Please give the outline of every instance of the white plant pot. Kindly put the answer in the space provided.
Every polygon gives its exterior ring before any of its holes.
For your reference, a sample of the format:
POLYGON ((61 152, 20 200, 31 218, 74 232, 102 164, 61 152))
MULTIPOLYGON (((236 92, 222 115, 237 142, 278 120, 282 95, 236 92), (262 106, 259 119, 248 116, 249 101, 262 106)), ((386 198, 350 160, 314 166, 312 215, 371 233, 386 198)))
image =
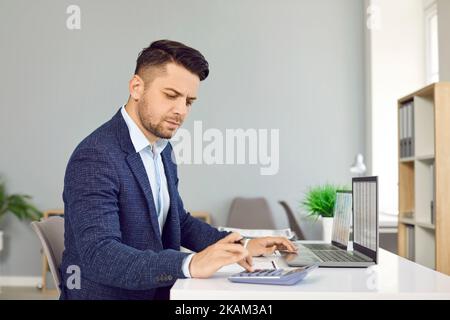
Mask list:
POLYGON ((328 243, 331 243, 332 235, 333 222, 334 218, 332 217, 322 217, 320 218, 322 225, 322 240, 323 240, 328 243))

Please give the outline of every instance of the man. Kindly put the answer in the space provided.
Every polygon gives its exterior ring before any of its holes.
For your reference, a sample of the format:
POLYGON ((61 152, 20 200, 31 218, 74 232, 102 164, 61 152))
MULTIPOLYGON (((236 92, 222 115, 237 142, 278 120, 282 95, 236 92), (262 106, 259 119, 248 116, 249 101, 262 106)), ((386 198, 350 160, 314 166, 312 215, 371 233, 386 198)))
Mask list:
POLYGON ((207 278, 224 265, 236 263, 251 271, 252 256, 273 252, 278 246, 290 250, 296 250, 290 241, 283 238, 260 238, 240 243, 240 234, 222 232, 199 220, 192 217, 185 211, 178 189, 177 166, 171 159, 172 147, 168 141, 184 121, 197 95, 199 83, 209 75, 208 63, 200 52, 177 42, 160 39, 141 52, 138 58, 135 73, 129 83, 130 95, 127 104, 118 111, 114 117, 92 133, 79 144, 70 158, 66 171, 63 196, 65 207, 65 248, 61 269, 61 299, 167 299, 170 287, 179 278, 193 277, 207 278), (198 253, 188 254, 180 251, 180 245, 198 253), (79 275, 72 271, 79 267, 79 275), (76 286, 76 275, 80 280, 76 286))

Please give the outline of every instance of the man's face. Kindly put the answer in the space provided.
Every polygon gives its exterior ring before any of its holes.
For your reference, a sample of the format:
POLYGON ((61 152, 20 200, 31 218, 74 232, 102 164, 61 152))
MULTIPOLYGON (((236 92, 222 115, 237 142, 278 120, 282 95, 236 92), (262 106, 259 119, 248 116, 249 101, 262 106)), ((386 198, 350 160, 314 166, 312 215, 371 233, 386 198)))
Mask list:
POLYGON ((141 123, 145 130, 159 138, 170 139, 181 125, 189 112, 192 104, 196 98, 200 81, 199 77, 183 67, 174 63, 169 63, 165 66, 166 72, 157 74, 149 84, 146 84, 143 94, 137 103, 137 112, 141 123))

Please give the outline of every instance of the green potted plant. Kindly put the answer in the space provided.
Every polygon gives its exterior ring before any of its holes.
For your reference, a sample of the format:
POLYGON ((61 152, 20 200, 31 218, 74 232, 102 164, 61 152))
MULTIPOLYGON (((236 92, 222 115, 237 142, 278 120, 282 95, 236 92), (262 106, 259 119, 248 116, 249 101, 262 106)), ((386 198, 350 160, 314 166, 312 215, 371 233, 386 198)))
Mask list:
POLYGON ((322 223, 322 238, 324 241, 331 242, 332 227, 333 225, 334 208, 336 199, 336 191, 349 189, 348 188, 331 184, 326 184, 319 186, 311 187, 305 194, 304 198, 301 202, 301 206, 308 213, 308 217, 312 218, 322 223))
MULTIPOLYGON (((33 205, 30 202, 31 197, 29 195, 17 194, 7 194, 5 184, 4 182, 0 181, 0 223, 2 219, 8 212, 11 213, 21 220, 39 220, 42 216, 42 212, 40 211, 33 205)), ((3 233, 0 229, 0 252, 3 247, 3 233)))

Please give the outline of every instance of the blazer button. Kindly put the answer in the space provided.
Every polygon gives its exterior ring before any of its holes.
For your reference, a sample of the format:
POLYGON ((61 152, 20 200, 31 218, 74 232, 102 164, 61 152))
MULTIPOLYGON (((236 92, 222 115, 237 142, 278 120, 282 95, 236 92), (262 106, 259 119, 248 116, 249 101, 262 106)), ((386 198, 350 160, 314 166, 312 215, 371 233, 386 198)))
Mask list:
POLYGON ((169 282, 170 281, 173 279, 172 275, 169 275, 168 278, 169 282))

